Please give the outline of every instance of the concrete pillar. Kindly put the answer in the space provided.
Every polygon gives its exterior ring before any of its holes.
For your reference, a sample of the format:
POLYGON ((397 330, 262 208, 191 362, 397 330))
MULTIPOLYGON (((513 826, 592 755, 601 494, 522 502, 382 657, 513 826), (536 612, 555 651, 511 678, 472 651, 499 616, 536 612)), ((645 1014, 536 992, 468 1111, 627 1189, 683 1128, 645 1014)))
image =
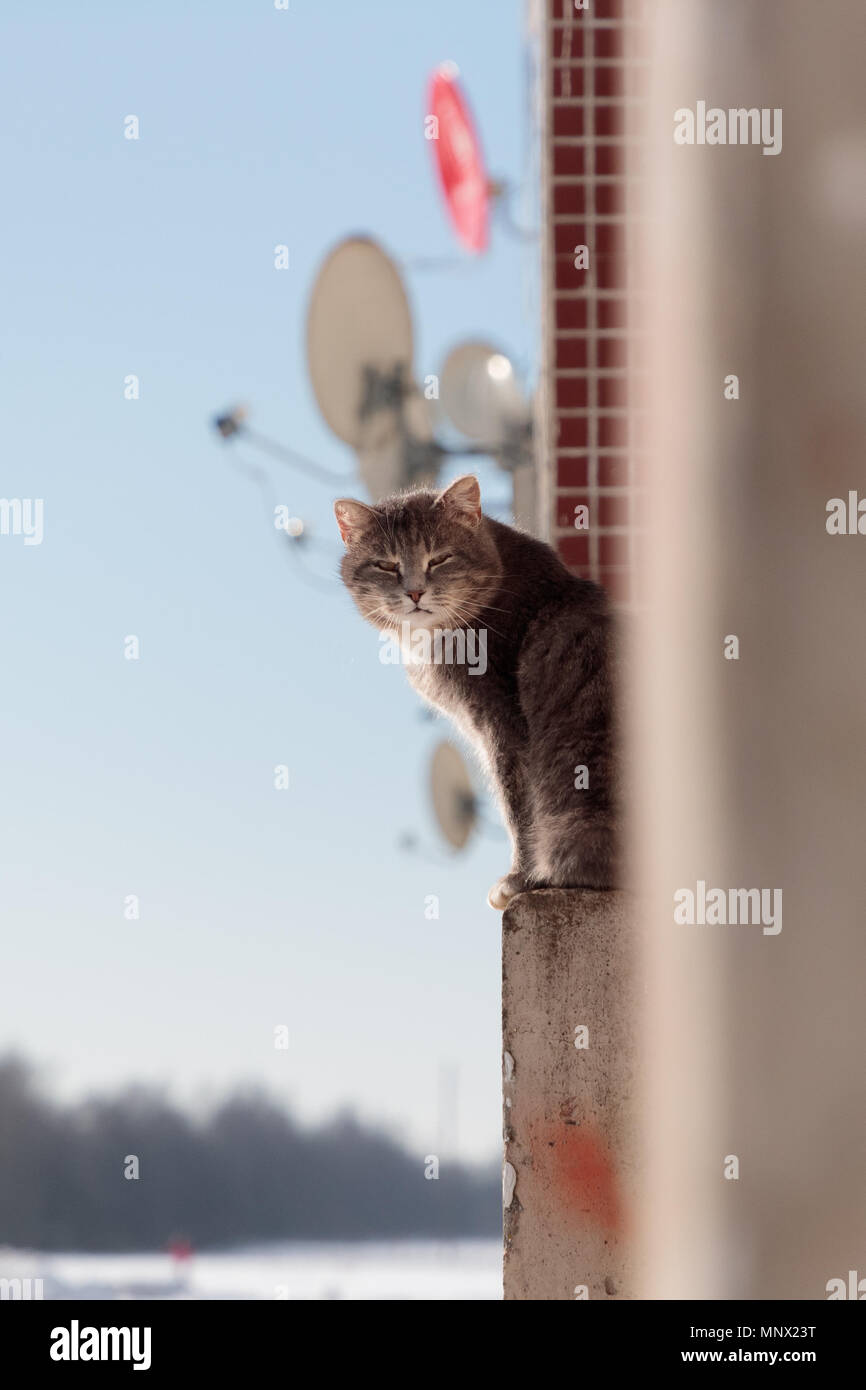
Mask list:
POLYGON ((634 900, 627 893, 583 890, 546 890, 518 895, 503 916, 504 1297, 519 1300, 624 1299, 635 1295, 632 1235, 637 1173, 635 1111, 638 1001, 636 996, 634 900))

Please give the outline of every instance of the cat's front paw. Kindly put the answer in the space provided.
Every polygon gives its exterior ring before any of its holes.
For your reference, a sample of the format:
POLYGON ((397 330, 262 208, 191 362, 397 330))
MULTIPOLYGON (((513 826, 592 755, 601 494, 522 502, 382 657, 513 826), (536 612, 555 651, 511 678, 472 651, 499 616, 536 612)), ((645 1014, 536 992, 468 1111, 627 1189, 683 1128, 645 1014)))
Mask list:
POLYGON ((503 910, 511 899, 525 890, 527 886, 522 876, 517 873, 510 873, 499 879, 488 892, 488 903, 495 910, 503 910))

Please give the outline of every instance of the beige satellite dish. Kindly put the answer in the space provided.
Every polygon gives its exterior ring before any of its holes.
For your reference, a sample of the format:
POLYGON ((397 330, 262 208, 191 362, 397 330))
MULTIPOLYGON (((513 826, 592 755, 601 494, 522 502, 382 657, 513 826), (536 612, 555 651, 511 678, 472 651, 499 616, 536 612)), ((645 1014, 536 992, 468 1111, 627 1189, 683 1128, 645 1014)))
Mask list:
POLYGON ((475 826, 477 818, 477 800, 466 764, 454 745, 444 739, 435 748, 430 765, 430 787, 434 813, 440 830, 446 840, 454 849, 459 850, 465 846, 475 826))
POLYGON ((327 257, 317 276, 310 300, 307 323, 307 358, 312 385, 321 413, 334 433, 353 448, 359 446, 363 430, 362 412, 365 394, 365 373, 371 372, 386 380, 402 373, 409 379, 413 354, 412 316, 399 270, 379 245, 369 238, 355 237, 342 241, 327 257))
POLYGON ((403 281, 397 266, 375 240, 354 236, 341 242, 327 257, 318 274, 312 291, 307 320, 307 359, 313 390, 323 417, 334 433, 357 452, 361 477, 374 501, 412 482, 435 480, 440 452, 433 441, 433 424, 427 404, 412 377, 413 341, 411 313, 403 281))
POLYGON ((503 467, 513 468, 518 461, 513 450, 526 447, 531 424, 531 407, 509 357, 492 344, 481 341, 471 341, 455 346, 447 356, 440 372, 440 404, 451 423, 467 437, 489 447, 492 454, 503 467))

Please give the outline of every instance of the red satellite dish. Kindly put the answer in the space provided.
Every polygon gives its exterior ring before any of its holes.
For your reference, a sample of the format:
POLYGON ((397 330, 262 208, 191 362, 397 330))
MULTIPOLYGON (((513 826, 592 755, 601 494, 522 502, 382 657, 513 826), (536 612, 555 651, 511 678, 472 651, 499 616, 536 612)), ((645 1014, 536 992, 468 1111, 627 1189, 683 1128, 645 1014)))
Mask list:
POLYGON ((431 78, 428 97, 430 114, 435 118, 434 136, 430 141, 441 186, 451 219, 462 244, 473 253, 480 253, 487 248, 490 188, 480 143, 468 106, 458 81, 458 68, 452 63, 445 63, 436 69, 431 78))

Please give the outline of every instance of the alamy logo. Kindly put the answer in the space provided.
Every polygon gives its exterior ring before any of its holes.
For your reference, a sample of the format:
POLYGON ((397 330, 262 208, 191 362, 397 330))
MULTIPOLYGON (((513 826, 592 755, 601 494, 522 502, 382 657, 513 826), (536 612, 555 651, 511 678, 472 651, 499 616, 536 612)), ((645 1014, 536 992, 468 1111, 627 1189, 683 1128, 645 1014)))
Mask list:
POLYGON ((0 1278, 0 1301, 20 1301, 43 1300, 43 1279, 19 1278, 0 1278))
POLYGON ((78 1319, 72 1319, 70 1327, 55 1326, 51 1333, 50 1358, 56 1361, 132 1361, 134 1370, 148 1370, 151 1364, 151 1328, 110 1327, 80 1326, 78 1319))
POLYGON ((830 535, 866 535, 866 497, 860 498, 856 490, 848 490, 847 504, 843 498, 830 498, 826 504, 827 517, 825 522, 826 530, 830 535))
POLYGON ((732 108, 727 110, 714 107, 708 109, 705 101, 698 100, 694 111, 690 108, 680 108, 674 112, 674 141, 680 145, 763 145, 763 155, 773 156, 782 151, 782 108, 732 108))
POLYGON ((23 536, 25 545, 40 545, 43 538, 43 499, 12 499, 0 498, 0 536, 23 536))
POLYGON ((674 921, 679 925, 763 925, 763 934, 776 935, 782 930, 782 889, 707 889, 705 881, 698 880, 695 893, 690 889, 679 889, 674 894, 674 921))
POLYGON ((408 621, 403 621, 399 634, 394 628, 380 632, 380 646, 379 659, 382 664, 407 665, 467 665, 470 675, 483 675, 487 668, 487 630, 466 628, 450 629, 412 627, 408 621))
POLYGON ((848 1276, 847 1287, 844 1279, 840 1278, 831 1279, 826 1283, 825 1287, 829 1301, 836 1300, 851 1300, 862 1301, 866 1300, 866 1278, 860 1279, 857 1270, 848 1270, 848 1276))

